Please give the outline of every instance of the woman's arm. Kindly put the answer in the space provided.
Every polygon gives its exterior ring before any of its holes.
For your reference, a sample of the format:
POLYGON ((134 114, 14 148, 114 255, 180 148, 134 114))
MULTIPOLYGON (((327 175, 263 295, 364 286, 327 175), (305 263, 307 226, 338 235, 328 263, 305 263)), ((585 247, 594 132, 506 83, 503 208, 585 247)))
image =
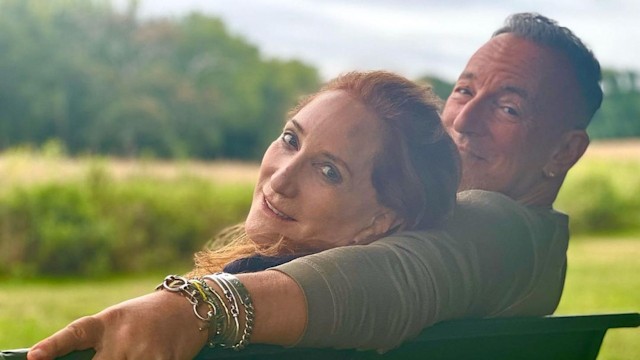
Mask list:
MULTIPOLYGON (((553 311, 562 277, 545 277, 537 257, 548 258, 546 237, 554 237, 555 221, 547 225, 534 213, 497 194, 479 193, 465 201, 469 210, 457 214, 456 222, 448 227, 452 230, 392 237, 367 246, 337 248, 280 266, 276 270, 238 276, 252 296, 255 309, 255 325, 252 342, 285 345, 296 344, 315 347, 392 348, 434 322, 464 316, 484 316, 499 313, 517 302, 520 308, 509 315, 531 314, 526 302, 519 303, 537 285, 549 304, 537 314, 553 311)), ((98 359, 121 357, 171 358, 184 359, 193 357, 205 343, 206 335, 198 331, 198 323, 187 300, 173 293, 157 292, 115 306, 88 318, 81 319, 34 347, 29 359, 49 359, 72 351, 94 347, 98 352, 98 359), (36 357, 38 348, 43 352, 43 357, 36 357)), ((566 231, 560 231, 557 241, 566 245, 566 231)), ((563 258, 565 246, 555 250, 563 258)), ((534 296, 531 306, 537 305, 539 296, 534 296)), ((566 220, 557 225, 566 229, 566 220)))
MULTIPOLYGON (((94 315, 78 319, 50 337, 37 344, 29 351, 28 360, 53 359, 73 351, 94 348, 97 352, 94 360, 120 358, 191 359, 203 348, 207 338, 207 332, 197 330, 200 323, 193 313, 191 304, 180 295, 164 291, 157 291, 110 307, 94 315)), ((306 322, 306 305, 302 292, 296 283, 285 274, 275 271, 265 271, 258 273, 239 275, 239 277, 252 296, 255 309, 255 325, 252 338, 252 342, 285 345, 294 344, 302 335, 306 322)))

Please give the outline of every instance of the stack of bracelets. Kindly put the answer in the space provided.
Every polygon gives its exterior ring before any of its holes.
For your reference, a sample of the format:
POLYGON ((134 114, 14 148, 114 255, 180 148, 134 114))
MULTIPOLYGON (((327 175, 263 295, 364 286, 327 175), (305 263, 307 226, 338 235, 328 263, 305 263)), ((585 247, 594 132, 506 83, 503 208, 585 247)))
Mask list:
POLYGON ((254 322, 254 310, 249 293, 236 276, 226 273, 217 273, 199 278, 188 279, 177 275, 168 275, 162 283, 157 286, 156 290, 165 290, 183 295, 192 305, 195 316, 203 322, 205 326, 199 327, 200 331, 209 330, 208 346, 213 347, 217 345, 223 347, 229 347, 239 351, 249 344, 254 322), (205 280, 210 280, 222 290, 223 296, 210 287, 205 280), (240 305, 244 308, 245 318, 244 325, 240 320, 240 305))

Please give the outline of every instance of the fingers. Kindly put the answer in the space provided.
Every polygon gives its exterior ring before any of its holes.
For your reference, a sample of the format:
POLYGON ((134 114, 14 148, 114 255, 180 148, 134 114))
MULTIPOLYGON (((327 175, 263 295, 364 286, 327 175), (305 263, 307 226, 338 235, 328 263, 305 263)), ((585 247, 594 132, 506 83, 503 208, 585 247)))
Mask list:
POLYGON ((104 328, 101 322, 95 317, 89 316, 78 319, 48 338, 43 340, 31 348, 27 356, 27 360, 52 360, 57 357, 65 355, 75 350, 82 350, 90 348, 96 348, 104 332, 104 328))

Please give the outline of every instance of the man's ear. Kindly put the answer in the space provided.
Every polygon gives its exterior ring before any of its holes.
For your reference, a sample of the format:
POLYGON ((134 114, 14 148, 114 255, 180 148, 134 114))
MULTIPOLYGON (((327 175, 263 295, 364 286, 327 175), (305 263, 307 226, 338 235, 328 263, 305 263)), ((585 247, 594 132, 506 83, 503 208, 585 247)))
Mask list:
POLYGON ((586 150, 590 142, 589 137, 585 130, 571 130, 564 134, 558 146, 552 155, 551 159, 545 166, 543 170, 546 176, 552 178, 560 175, 564 176, 568 171, 582 156, 586 150))
POLYGON ((353 245, 363 245, 368 244, 384 236, 393 229, 400 227, 404 224, 404 221, 398 217, 394 211, 386 209, 372 218, 371 224, 360 230, 354 237, 351 243, 353 245))

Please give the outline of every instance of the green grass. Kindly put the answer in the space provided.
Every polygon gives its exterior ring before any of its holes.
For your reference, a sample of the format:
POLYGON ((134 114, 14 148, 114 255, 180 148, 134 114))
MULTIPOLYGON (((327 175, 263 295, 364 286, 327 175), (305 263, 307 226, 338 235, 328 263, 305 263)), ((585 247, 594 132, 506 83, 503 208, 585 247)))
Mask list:
MULTIPOLYGON (((593 144, 585 157, 570 173, 556 204, 558 209, 571 214, 573 234, 614 233, 618 235, 581 235, 573 237, 569 251, 569 269, 564 293, 557 314, 577 314, 640 311, 640 198, 632 195, 640 192, 640 142, 623 147, 618 144, 593 144), (625 238, 623 234, 635 234, 625 238)), ((164 246, 187 248, 176 244, 183 240, 203 241, 215 231, 204 229, 202 236, 188 232, 210 223, 214 219, 232 223, 232 219, 223 218, 232 213, 243 214, 247 211, 235 207, 227 208, 220 214, 207 215, 205 209, 219 210, 220 205, 208 205, 207 198, 228 204, 226 192, 205 191, 208 182, 225 179, 224 185, 250 184, 255 178, 257 167, 234 164, 176 163, 118 161, 111 159, 101 161, 26 154, 0 155, 0 201, 20 186, 31 192, 36 187, 70 186, 85 179, 102 179, 88 176, 105 170, 113 190, 130 186, 130 193, 106 204, 133 204, 124 208, 119 207, 109 213, 120 214, 127 221, 117 218, 112 224, 133 224, 124 232, 127 236, 106 236, 110 239, 139 240, 143 230, 151 234, 156 242, 163 236, 173 235, 160 243, 164 246), (158 230, 150 225, 155 218, 160 218, 158 230), (131 201, 134 194, 143 198, 139 201, 131 201), (189 206, 165 205, 178 202, 189 206), (163 184, 171 184, 170 189, 162 188, 163 184), (176 219, 189 220, 182 225, 176 219), (189 196, 194 190, 198 196, 189 196)), ((26 347, 54 332, 76 318, 96 312, 114 303, 149 292, 164 275, 134 276, 104 280, 0 280, 0 349, 26 347)), ((640 359, 640 330, 636 329, 611 330, 605 338, 599 360, 640 359)), ((14 249, 24 243, 23 238, 12 236, 0 242, 0 264, 5 265, 16 258, 14 249)), ((0 206, 0 237, 9 235, 6 224, 21 225, 12 221, 2 221, 3 212, 0 206)), ((142 243, 141 248, 159 250, 159 246, 142 243)), ((136 254, 136 264, 141 263, 140 251, 130 252, 136 254)), ((25 253, 31 261, 37 255, 32 251, 25 253)), ((41 210, 50 203, 43 203, 32 208, 41 210)), ((144 251, 147 257, 156 258, 150 251, 144 251)), ((79 236, 83 244, 87 243, 87 236, 79 236)), ((41 232, 49 228, 39 226, 34 228, 41 232)), ((229 198, 238 196, 237 192, 228 193, 229 198)), ((57 209, 52 214, 58 215, 62 212, 57 209)), ((146 271, 150 267, 142 267, 139 271, 146 271)), ((239 190, 250 195, 250 190, 239 190)))
MULTIPOLYGON (((623 312, 640 312, 640 236, 624 238, 611 238, 603 237, 596 237, 574 238, 570 243, 568 254, 569 267, 563 295, 556 314, 577 314, 623 312)), ((640 359, 640 329, 611 329, 605 337, 598 360, 621 360, 640 359)))
POLYGON ((162 279, 162 275, 151 276, 147 275, 133 278, 125 278, 105 280, 64 280, 29 282, 6 282, 0 283, 0 349, 6 349, 27 347, 58 330, 73 320, 82 316, 89 315, 118 302, 150 292, 162 279))
MULTIPOLYGON (((0 283, 0 349, 27 347, 78 317, 93 313, 113 303, 147 293, 161 280, 162 275, 155 275, 97 281, 79 280, 28 282, 17 281, 0 283)), ((577 314, 640 311, 640 238, 625 238, 589 237, 572 239, 569 251, 569 269, 564 293, 557 314, 577 314)), ((626 360, 640 358, 640 329, 619 329, 608 331, 598 360, 626 360)))

